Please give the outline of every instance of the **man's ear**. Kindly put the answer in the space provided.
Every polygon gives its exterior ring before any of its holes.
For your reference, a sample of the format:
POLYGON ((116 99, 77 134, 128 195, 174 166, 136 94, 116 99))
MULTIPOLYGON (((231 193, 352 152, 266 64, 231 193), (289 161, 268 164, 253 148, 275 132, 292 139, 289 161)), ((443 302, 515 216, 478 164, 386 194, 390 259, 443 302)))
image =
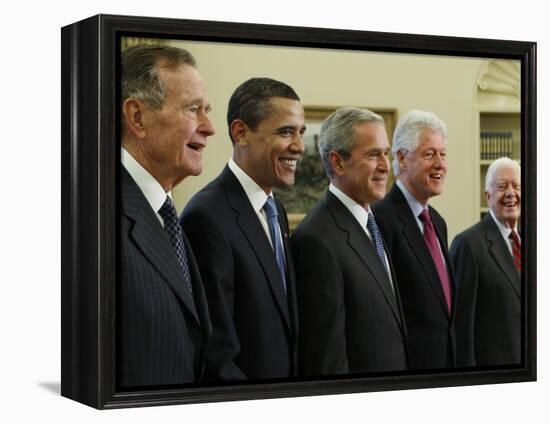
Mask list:
POLYGON ((145 106, 143 101, 137 99, 129 98, 124 101, 122 107, 122 111, 124 119, 125 129, 128 133, 132 134, 135 138, 144 138, 146 134, 146 129, 143 120, 145 110, 145 106))
POLYGON ((333 171, 336 176, 340 176, 344 175, 344 160, 342 156, 338 153, 334 151, 330 151, 329 154, 329 160, 333 171))
POLYGON ((233 141, 236 145, 243 147, 247 145, 248 143, 246 135, 250 130, 246 124, 242 120, 236 119, 231 122, 229 130, 233 141))
POLYGON ((403 150, 398 150, 397 153, 397 159, 399 166, 400 171, 407 169, 407 165, 405 160, 406 152, 402 151, 403 150))

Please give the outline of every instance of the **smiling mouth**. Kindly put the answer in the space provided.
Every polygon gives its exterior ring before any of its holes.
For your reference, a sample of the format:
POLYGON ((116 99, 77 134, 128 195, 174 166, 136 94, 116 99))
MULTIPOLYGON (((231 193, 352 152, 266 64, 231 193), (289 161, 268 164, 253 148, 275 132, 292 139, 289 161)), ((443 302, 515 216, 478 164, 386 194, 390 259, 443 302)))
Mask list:
POLYGON ((443 177, 443 174, 439 173, 434 173, 429 175, 431 179, 436 179, 434 180, 442 181, 443 177))
POLYGON ((517 201, 506 201, 502 204, 507 208, 513 208, 519 205, 517 201))
POLYGON ((198 152, 202 152, 202 151, 206 146, 206 145, 198 143, 188 143, 187 146, 188 147, 193 150, 198 152))
POLYGON ((297 163, 297 159, 279 159, 279 160, 282 164, 291 169, 294 171, 296 168, 297 163))

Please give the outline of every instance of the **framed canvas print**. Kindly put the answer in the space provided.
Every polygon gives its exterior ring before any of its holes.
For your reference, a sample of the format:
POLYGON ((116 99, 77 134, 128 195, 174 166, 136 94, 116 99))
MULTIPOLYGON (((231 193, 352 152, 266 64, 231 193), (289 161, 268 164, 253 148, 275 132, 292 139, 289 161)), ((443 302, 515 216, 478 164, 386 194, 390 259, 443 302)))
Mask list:
POLYGON ((536 43, 527 42, 124 16, 98 15, 62 28, 62 395, 98 409, 527 381, 536 380, 536 43), (412 214, 415 201, 430 214, 432 223, 412 214), (372 147, 359 154, 360 145, 372 147))

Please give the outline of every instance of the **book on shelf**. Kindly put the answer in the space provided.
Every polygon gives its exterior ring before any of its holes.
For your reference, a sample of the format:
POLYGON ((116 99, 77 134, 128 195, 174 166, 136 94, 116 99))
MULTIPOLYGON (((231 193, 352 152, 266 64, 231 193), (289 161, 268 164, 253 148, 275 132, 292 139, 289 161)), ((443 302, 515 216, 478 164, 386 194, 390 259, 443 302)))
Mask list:
POLYGON ((480 131, 480 160, 493 160, 504 156, 512 158, 513 150, 513 136, 511 131, 480 131))

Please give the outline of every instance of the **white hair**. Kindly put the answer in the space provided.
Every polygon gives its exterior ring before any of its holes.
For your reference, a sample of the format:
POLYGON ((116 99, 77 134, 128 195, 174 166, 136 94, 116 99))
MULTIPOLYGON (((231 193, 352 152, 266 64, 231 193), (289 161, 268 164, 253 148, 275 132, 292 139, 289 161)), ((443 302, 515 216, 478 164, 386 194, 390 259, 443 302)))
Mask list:
POLYGON ((412 110, 401 117, 395 130, 393 135, 392 152, 393 159, 392 163, 394 174, 397 178, 400 172, 397 152, 414 152, 418 147, 420 143, 419 137, 424 129, 430 129, 440 134, 443 138, 446 146, 447 144, 447 128, 444 122, 437 116, 433 113, 419 110, 412 110))
POLYGON ((507 157, 502 157, 497 159, 492 162, 487 170, 485 181, 485 191, 489 192, 494 179, 494 176, 497 170, 503 167, 510 166, 516 168, 519 174, 521 173, 521 169, 518 162, 507 157))

